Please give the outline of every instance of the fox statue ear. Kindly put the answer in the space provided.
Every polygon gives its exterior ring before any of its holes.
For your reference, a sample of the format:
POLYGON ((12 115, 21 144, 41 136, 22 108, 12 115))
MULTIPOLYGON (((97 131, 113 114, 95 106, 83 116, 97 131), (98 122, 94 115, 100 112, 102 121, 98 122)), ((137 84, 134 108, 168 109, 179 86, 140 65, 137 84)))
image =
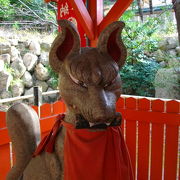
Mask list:
POLYGON ((79 53, 80 49, 80 38, 75 26, 69 21, 65 20, 59 20, 58 23, 61 28, 61 32, 55 39, 51 47, 51 49, 49 55, 49 62, 53 70, 58 73, 60 70, 64 60, 66 59, 66 57, 72 53, 79 53))
POLYGON ((121 33, 125 25, 123 22, 119 21, 120 22, 116 21, 118 22, 114 22, 105 28, 101 33, 98 40, 97 48, 98 48, 100 52, 109 54, 110 57, 118 64, 119 68, 120 69, 124 64, 127 56, 127 52, 126 48, 123 43, 121 37, 121 33))

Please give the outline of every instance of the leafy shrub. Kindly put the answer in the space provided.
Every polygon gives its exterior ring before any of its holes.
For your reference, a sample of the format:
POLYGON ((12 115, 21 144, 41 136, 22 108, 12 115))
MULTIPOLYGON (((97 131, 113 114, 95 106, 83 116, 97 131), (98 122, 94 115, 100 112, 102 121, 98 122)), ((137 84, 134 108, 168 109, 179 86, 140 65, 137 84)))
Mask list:
POLYGON ((52 69, 49 64, 46 68, 48 69, 51 79, 51 80, 50 84, 51 82, 51 87, 53 87, 53 89, 57 89, 58 87, 58 74, 52 70, 52 69))
POLYGON ((14 13, 14 9, 10 7, 10 0, 0 0, 0 21, 5 20, 11 20, 12 18, 12 14, 14 13))
POLYGON ((123 84, 123 93, 132 95, 147 96, 154 96, 154 86, 153 84, 155 75, 159 66, 159 65, 154 59, 151 55, 151 53, 157 50, 158 46, 158 42, 157 38, 152 37, 157 30, 160 23, 157 18, 147 18, 145 22, 141 22, 135 19, 135 15, 133 11, 128 11, 122 16, 121 20, 125 21, 126 25, 123 32, 123 40, 128 50, 127 64, 123 68, 120 73, 122 78, 123 84))
POLYGON ((121 72, 120 72, 123 83, 122 87, 123 89, 123 93, 126 94, 132 95, 147 96, 149 97, 154 96, 155 91, 154 88, 154 81, 155 75, 159 67, 159 64, 156 62, 152 60, 148 60, 150 61, 140 61, 133 65, 128 63, 122 68, 121 72))

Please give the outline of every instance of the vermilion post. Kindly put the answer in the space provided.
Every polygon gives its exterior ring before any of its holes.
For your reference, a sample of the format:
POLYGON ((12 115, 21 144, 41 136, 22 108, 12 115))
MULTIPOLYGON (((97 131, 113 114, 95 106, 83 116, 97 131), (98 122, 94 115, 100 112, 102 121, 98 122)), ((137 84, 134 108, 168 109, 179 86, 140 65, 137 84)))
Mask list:
POLYGON ((89 40, 89 44, 88 45, 92 47, 95 47, 97 42, 98 36, 98 26, 101 22, 103 19, 103 0, 89 0, 88 2, 87 0, 87 5, 89 13, 92 19, 94 32, 94 38, 89 40))
MULTIPOLYGON (((88 39, 89 39, 89 43, 85 45, 95 47, 97 42, 98 37, 105 27, 114 21, 117 21, 124 12, 129 6, 132 2, 134 0, 117 0, 113 7, 105 17, 103 17, 103 0, 45 0, 45 2, 47 2, 54 1, 58 3, 58 19, 62 19, 62 17, 60 17, 60 11, 62 3, 63 2, 71 5, 72 7, 71 11, 75 14, 77 22, 80 24, 83 29, 78 29, 81 36, 81 40, 84 40, 82 39, 84 35, 85 33, 88 39), (87 3, 87 8, 86 6, 87 3)), ((68 18, 64 15, 63 19, 69 19, 69 15, 68 18)), ((66 11, 65 7, 63 7, 64 12, 66 11)))
MULTIPOLYGON (((59 0, 61 1, 56 0, 58 1, 57 8, 58 8, 57 12, 58 10, 57 20, 66 19, 74 23, 78 30, 80 35, 81 41, 81 47, 86 47, 87 41, 85 32, 82 26, 82 25, 77 18, 77 14, 76 16, 74 9, 71 4, 68 0, 59 0)), ((87 0, 83 0, 84 5, 85 3, 85 1, 87 0)))
POLYGON ((92 19, 89 14, 87 9, 83 1, 81 0, 69 0, 69 1, 73 8, 76 15, 78 21, 82 26, 89 39, 94 39, 93 23, 92 19))

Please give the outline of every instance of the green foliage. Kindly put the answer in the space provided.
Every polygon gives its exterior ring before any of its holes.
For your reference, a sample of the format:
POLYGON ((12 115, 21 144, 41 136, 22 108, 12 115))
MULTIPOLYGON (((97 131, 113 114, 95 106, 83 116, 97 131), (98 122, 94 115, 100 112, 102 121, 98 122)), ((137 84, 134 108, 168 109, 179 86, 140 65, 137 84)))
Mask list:
POLYGON ((45 4, 43 0, 0 0, 0 20, 2 21, 7 20, 11 21, 15 21, 19 22, 23 20, 26 21, 33 21, 37 23, 37 25, 47 23, 54 24, 55 26, 56 22, 56 7, 52 4, 54 3, 45 4))
POLYGON ((51 87, 53 87, 53 89, 57 89, 58 87, 58 74, 52 70, 52 69, 49 64, 46 68, 47 68, 51 78, 51 82, 49 83, 51 83, 51 87))
POLYGON ((18 22, 16 20, 15 22, 12 27, 14 28, 12 29, 18 30, 19 28, 18 22))
POLYGON ((6 7, 7 8, 9 6, 10 2, 9 0, 0 0, 0 3, 2 7, 6 7))
POLYGON ((19 78, 15 78, 17 79, 13 79, 11 82, 11 86, 19 83, 23 83, 23 80, 19 78))
MULTIPOLYGON (((15 72, 14 71, 10 66, 10 64, 6 63, 4 65, 4 70, 10 74, 12 78, 12 79, 10 83, 12 85, 16 83, 15 72)), ((11 85, 8 90, 11 91, 11 85)))
POLYGON ((143 23, 135 19, 135 15, 133 11, 128 11, 122 16, 121 20, 125 21, 126 25, 123 32, 123 40, 128 50, 128 55, 126 64, 121 71, 121 75, 123 83, 123 93, 132 95, 147 96, 154 96, 154 86, 153 84, 155 75, 159 67, 158 63, 156 63, 151 53, 157 50, 158 46, 158 42, 157 37, 155 39, 153 36, 157 31, 161 23, 158 18, 154 18, 148 17, 143 23))
POLYGON ((108 0, 104 0, 103 2, 105 6, 111 5, 114 4, 115 0, 113 1, 108 0))
POLYGON ((12 8, 10 8, 10 1, 8 0, 0 0, 0 18, 1 22, 3 20, 11 20, 12 19, 11 16, 13 15, 14 11, 14 9, 12 8))
POLYGON ((11 68, 10 64, 6 63, 5 62, 4 67, 5 71, 12 75, 14 79, 15 76, 15 73, 13 68, 11 68))
POLYGON ((174 22, 174 18, 173 20, 174 16, 173 18, 172 13, 171 11, 167 11, 167 10, 159 17, 162 22, 164 22, 164 19, 166 19, 165 23, 163 25, 162 23, 161 32, 160 32, 162 36, 162 32, 163 33, 167 35, 168 34, 172 34, 177 32, 177 27, 175 23, 174 22))
POLYGON ((131 61, 132 64, 138 62, 136 61, 141 60, 147 57, 146 52, 150 53, 157 50, 158 46, 158 43, 157 38, 153 38, 153 35, 157 30, 160 24, 160 23, 158 20, 158 18, 153 18, 149 17, 146 21, 142 22, 139 21, 134 19, 135 15, 133 11, 128 11, 122 16, 121 20, 125 22, 126 22, 126 27, 124 28, 123 35, 123 39, 126 45, 128 50, 129 50, 129 54, 128 61, 131 61))
POLYGON ((152 60, 148 60, 150 61, 140 61, 133 65, 128 63, 124 66, 120 72, 123 83, 122 89, 123 87, 123 93, 126 94, 132 95, 147 96, 149 97, 154 96, 154 78, 157 71, 159 67, 159 64, 156 62, 152 60))

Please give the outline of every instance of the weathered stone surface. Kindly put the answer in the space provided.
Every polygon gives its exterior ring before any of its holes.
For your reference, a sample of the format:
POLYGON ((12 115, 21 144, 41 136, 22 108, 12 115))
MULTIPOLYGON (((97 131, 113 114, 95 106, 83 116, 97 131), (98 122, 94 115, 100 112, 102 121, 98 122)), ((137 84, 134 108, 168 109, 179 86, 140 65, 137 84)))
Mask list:
POLYGON ((41 51, 40 45, 38 41, 33 40, 33 41, 30 42, 29 48, 31 52, 37 55, 40 55, 41 51))
POLYGON ((12 96, 11 92, 9 91, 5 91, 7 90, 3 91, 0 95, 0 98, 4 99, 9 98, 13 97, 12 96))
MULTIPOLYGON (((46 103, 52 103, 56 101, 57 101, 58 97, 59 97, 59 93, 55 93, 55 94, 44 96, 43 97, 43 102, 46 103)), ((48 91, 53 91, 53 89, 52 88, 48 88, 47 92, 48 91)))
POLYGON ((23 43, 26 48, 29 48, 31 41, 32 40, 27 40, 23 43))
POLYGON ((23 63, 23 65, 24 65, 23 61, 21 57, 17 57, 17 59, 16 57, 12 63, 11 61, 11 64, 16 61, 23 63))
POLYGON ((160 62, 165 60, 165 54, 163 52, 163 50, 162 52, 159 48, 158 50, 154 52, 154 56, 156 60, 156 61, 160 62))
MULTIPOLYGON (((24 95, 29 95, 33 94, 33 87, 29 89, 25 89, 25 91, 24 95)), ((34 102, 34 98, 27 98, 29 99, 25 100, 31 104, 35 103, 34 102)))
POLYGON ((167 66, 167 63, 164 61, 163 61, 158 64, 162 67, 160 68, 163 68, 167 66))
POLYGON ((27 41, 25 37, 24 39, 24 37, 21 33, 18 38, 18 43, 23 43, 27 41))
POLYGON ((179 38, 175 37, 169 37, 168 39, 167 37, 167 42, 166 49, 168 50, 176 48, 178 45, 178 40, 177 39, 179 38))
MULTIPOLYGON (((22 58, 21 57, 19 58, 20 57, 16 58, 13 62, 18 61, 23 63, 24 65, 22 58)), ((11 64, 12 64, 12 63, 11 62, 11 64)))
POLYGON ((11 74, 10 73, 5 71, 6 70, 2 70, 1 72, 0 70, 0 92, 5 91, 3 90, 8 90, 8 89, 10 85, 10 83, 12 80, 13 79, 11 74))
POLYGON ((40 62, 37 66, 36 64, 35 70, 35 74, 34 72, 36 78, 39 80, 44 81, 49 79, 50 78, 49 73, 47 69, 48 68, 45 68, 40 62))
POLYGON ((155 97, 160 98, 178 99, 180 99, 180 88, 179 84, 180 80, 180 68, 171 68, 167 69, 165 68, 161 68, 163 69, 159 69, 155 77, 155 97))
POLYGON ((4 63, 10 64, 10 55, 8 54, 4 54, 0 55, 0 60, 4 61, 4 63))
POLYGON ((29 49, 27 49, 23 43, 20 43, 16 46, 17 48, 20 52, 20 55, 23 57, 28 51, 29 53, 29 49))
POLYGON ((165 38, 164 40, 160 41, 158 45, 158 46, 160 50, 165 50, 163 51, 167 50, 167 44, 168 44, 165 38))
POLYGON ((8 39, 18 39, 18 34, 16 34, 12 33, 14 34, 9 34, 7 35, 8 39))
POLYGON ((37 80, 35 84, 37 85, 35 86, 39 86, 42 90, 42 92, 46 92, 48 88, 48 84, 44 81, 41 81, 37 80))
POLYGON ((23 76, 22 79, 25 87, 29 88, 33 86, 33 79, 31 75, 28 71, 26 71, 23 76))
POLYGON ((14 39, 9 39, 10 44, 13 46, 17 46, 18 44, 18 39, 16 39, 12 38, 14 39))
POLYGON ((3 71, 4 67, 4 61, 2 60, 0 60, 0 72, 3 71))
POLYGON ((31 40, 29 39, 24 39, 24 37, 20 37, 22 38, 19 38, 18 43, 19 46, 20 44, 24 46, 24 47, 29 49, 29 44, 30 46, 31 40))
POLYGON ((40 45, 42 50, 48 52, 50 51, 51 45, 50 43, 42 42, 41 45, 40 45))
POLYGON ((47 82, 48 86, 53 89, 52 86, 52 84, 53 78, 50 78, 47 82))
POLYGON ((167 51, 168 55, 172 57, 176 57, 177 52, 176 51, 175 49, 172 49, 167 51))
POLYGON ((178 56, 180 56, 180 46, 178 46, 177 48, 176 46, 176 51, 178 56))
POLYGON ((45 66, 47 66, 49 63, 49 53, 45 52, 42 52, 39 58, 40 59, 40 63, 41 63, 45 66))
POLYGON ((172 58, 168 60, 168 63, 169 67, 180 67, 180 58, 172 58))
POLYGON ((0 42, 0 54, 5 54, 10 52, 11 46, 9 42, 0 42))
POLYGON ((26 67, 27 71, 32 71, 37 63, 38 57, 35 55, 31 53, 26 53, 23 58, 23 62, 26 67))
POLYGON ((29 49, 28 51, 25 47, 22 51, 21 49, 21 53, 20 51, 22 59, 24 58, 25 54, 29 53, 29 49))
POLYGON ((25 89, 25 91, 24 95, 29 95, 33 94, 33 87, 29 89, 25 89))
POLYGON ((15 77, 17 78, 21 78, 24 74, 26 70, 26 68, 21 60, 17 60, 15 61, 11 64, 11 68, 13 69, 15 77))
POLYGON ((24 86, 22 81, 18 81, 12 85, 11 86, 12 95, 13 97, 20 96, 24 93, 24 86))
POLYGON ((12 46, 11 47, 10 52, 11 58, 11 62, 15 61, 16 59, 20 58, 20 53, 18 49, 16 47, 12 46))
MULTIPOLYGON (((56 90, 57 90, 57 86, 55 86, 53 81, 55 81, 55 79, 54 78, 50 78, 47 82, 48 86, 53 89, 56 90)), ((57 84, 58 86, 58 83, 57 84)))

